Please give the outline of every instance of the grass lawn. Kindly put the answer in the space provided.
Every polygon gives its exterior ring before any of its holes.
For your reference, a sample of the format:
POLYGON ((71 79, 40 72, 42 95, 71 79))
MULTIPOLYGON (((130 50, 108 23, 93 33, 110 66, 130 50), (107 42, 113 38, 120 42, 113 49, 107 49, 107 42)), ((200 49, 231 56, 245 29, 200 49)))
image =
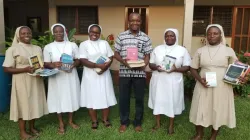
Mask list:
MULTIPOLYGON (((194 126, 189 121, 189 116, 190 102, 186 100, 186 109, 182 115, 176 117, 175 124, 175 134, 171 136, 167 135, 168 118, 162 115, 162 128, 156 132, 152 134, 151 129, 155 123, 154 117, 152 114, 152 110, 148 109, 147 102, 148 96, 146 96, 145 101, 145 108, 143 126, 143 132, 139 133, 135 133, 132 125, 129 126, 128 130, 124 133, 120 134, 118 131, 119 125, 119 114, 118 105, 111 108, 111 112, 110 119, 113 125, 113 128, 105 128, 102 123, 100 123, 97 131, 93 132, 91 129, 91 122, 86 109, 82 108, 76 112, 74 118, 76 123, 80 125, 81 128, 78 130, 74 130, 68 127, 66 129, 66 134, 61 136, 57 134, 58 123, 57 118, 55 114, 50 114, 41 118, 37 121, 36 126, 42 130, 43 132, 41 136, 37 139, 46 140, 57 140, 61 139, 70 140, 78 140, 82 139, 87 140, 147 140, 187 140, 195 133, 194 126)), ((236 107, 237 127, 234 129, 230 129, 226 127, 222 128, 218 137, 219 140, 250 140, 250 99, 236 97, 235 102, 236 107)), ((9 111, 8 113, 0 114, 0 140, 12 140, 19 139, 18 124, 9 120, 9 111)), ((131 101, 131 120, 133 120, 134 115, 135 111, 134 106, 134 98, 131 101)), ((205 134, 207 140, 210 133, 210 129, 206 129, 205 134)), ((65 113, 64 118, 66 122, 67 116, 65 113)), ((99 121, 101 117, 99 114, 99 121)))

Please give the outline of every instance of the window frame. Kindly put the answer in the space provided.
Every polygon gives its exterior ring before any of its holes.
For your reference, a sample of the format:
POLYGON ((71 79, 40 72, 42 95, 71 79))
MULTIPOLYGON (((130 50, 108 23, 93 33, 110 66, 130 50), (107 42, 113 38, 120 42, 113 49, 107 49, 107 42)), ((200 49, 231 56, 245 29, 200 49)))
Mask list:
POLYGON ((148 30, 149 16, 149 6, 147 5, 131 6, 127 5, 129 6, 125 6, 125 14, 124 12, 125 16, 125 24, 124 29, 125 31, 128 30, 128 15, 129 17, 128 13, 128 9, 131 8, 146 8, 146 21, 145 26, 146 30, 145 28, 145 34, 149 35, 148 34, 148 30))
MULTIPOLYGON (((226 35, 224 36, 227 38, 228 38, 232 37, 233 33, 233 27, 234 19, 234 15, 235 9, 234 11, 234 6, 220 5, 216 6, 218 5, 214 6, 206 6, 209 7, 210 11, 209 16, 210 14, 209 20, 210 18, 209 24, 213 24, 213 20, 214 16, 213 17, 214 11, 214 7, 231 7, 232 11, 232 16, 231 14, 232 18, 231 16, 232 19, 231 30, 231 35, 230 36, 226 35)), ((199 36, 192 35, 192 37, 204 37, 207 35, 203 36, 197 35, 199 36)), ((201 7, 205 5, 203 5, 196 5, 193 7, 201 7)), ((194 15, 193 18, 194 20, 194 15)))
MULTIPOLYGON (((57 5, 56 8, 56 19, 58 24, 59 20, 59 14, 58 9, 61 7, 71 7, 75 8, 76 12, 75 10, 76 13, 75 18, 75 25, 76 31, 75 35, 88 35, 88 32, 87 34, 79 33, 79 24, 78 20, 79 22, 78 12, 78 8, 95 7, 97 11, 97 24, 99 24, 99 9, 98 5, 57 5)), ((67 26, 66 28, 68 29, 67 26)))

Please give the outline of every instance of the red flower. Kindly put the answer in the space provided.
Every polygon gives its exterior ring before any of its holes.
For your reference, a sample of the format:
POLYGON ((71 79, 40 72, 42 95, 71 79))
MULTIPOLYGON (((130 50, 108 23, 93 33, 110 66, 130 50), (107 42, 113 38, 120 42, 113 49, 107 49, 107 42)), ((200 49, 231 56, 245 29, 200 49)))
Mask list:
POLYGON ((110 41, 114 40, 114 35, 112 34, 110 34, 108 38, 110 41))
POLYGON ((244 56, 246 57, 250 57, 250 53, 245 53, 244 56))

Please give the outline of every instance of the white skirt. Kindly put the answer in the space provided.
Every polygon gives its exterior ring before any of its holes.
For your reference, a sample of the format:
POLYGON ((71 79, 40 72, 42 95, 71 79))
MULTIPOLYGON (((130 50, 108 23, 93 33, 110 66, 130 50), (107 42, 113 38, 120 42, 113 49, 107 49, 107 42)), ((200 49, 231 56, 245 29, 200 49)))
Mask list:
POLYGON ((113 84, 111 76, 109 69, 102 74, 103 75, 98 75, 94 70, 86 67, 84 67, 82 79, 81 88, 81 95, 80 106, 83 107, 94 109, 104 109, 114 105, 117 104, 117 103, 114 92, 113 84))
POLYGON ((150 82, 149 93, 149 97, 148 104, 149 108, 153 109, 153 114, 156 115, 163 114, 169 117, 173 117, 182 113, 182 112, 185 108, 184 101, 184 91, 182 74, 180 73, 170 73, 170 74, 162 72, 154 71, 151 78, 150 82))
POLYGON ((80 98, 80 83, 78 75, 76 69, 74 68, 71 73, 69 73, 61 71, 57 74, 49 77, 48 90, 48 100, 47 98, 48 105, 48 109, 50 113, 54 113, 54 112, 58 113, 69 112, 73 112, 79 109, 80 108, 79 104, 80 98))

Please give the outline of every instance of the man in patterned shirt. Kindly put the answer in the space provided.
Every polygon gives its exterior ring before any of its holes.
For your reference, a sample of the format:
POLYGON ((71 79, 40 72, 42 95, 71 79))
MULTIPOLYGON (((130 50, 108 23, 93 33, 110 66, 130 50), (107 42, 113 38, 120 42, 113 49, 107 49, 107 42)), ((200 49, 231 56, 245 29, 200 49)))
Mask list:
POLYGON ((145 67, 149 64, 150 54, 152 51, 151 40, 146 34, 140 31, 141 20, 141 16, 137 13, 131 13, 129 16, 129 30, 126 31, 119 34, 115 42, 115 58, 121 63, 120 66, 119 77, 120 75, 119 84, 119 101, 120 115, 121 125, 118 132, 125 132, 128 125, 129 125, 130 103, 130 93, 131 87, 133 87, 136 103, 136 110, 134 124, 136 133, 142 131, 141 124, 142 124, 144 105, 143 107, 144 101, 144 95, 145 91, 144 91, 146 84, 146 78, 145 67), (127 47, 138 47, 138 60, 144 60, 145 66, 138 68, 131 68, 128 64, 126 59, 127 55, 127 47))

